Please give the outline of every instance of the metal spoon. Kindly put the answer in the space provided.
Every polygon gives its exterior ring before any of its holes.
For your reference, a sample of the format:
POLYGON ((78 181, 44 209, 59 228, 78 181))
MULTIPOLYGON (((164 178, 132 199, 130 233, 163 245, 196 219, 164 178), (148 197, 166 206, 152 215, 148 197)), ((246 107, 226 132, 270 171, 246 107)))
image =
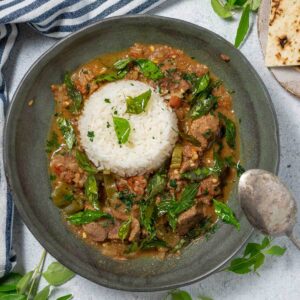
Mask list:
POLYGON ((287 187, 280 181, 278 177, 271 173, 260 169, 253 169, 245 172, 240 178, 238 188, 239 199, 243 210, 246 216, 253 227, 265 234, 272 236, 286 235, 293 243, 300 251, 300 241, 294 236, 293 231, 296 221, 297 208, 295 199, 287 187))

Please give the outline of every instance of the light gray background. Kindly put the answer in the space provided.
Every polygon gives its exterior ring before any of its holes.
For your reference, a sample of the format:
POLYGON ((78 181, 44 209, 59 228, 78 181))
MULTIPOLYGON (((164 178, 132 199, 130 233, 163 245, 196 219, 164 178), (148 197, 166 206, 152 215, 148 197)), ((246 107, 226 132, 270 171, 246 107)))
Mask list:
MULTIPOLYGON (((279 258, 268 258, 258 274, 246 275, 237 275, 225 272, 216 274, 200 282, 184 288, 196 298, 200 294, 209 296, 215 299, 229 300, 236 299, 244 300, 263 299, 286 299, 293 300, 300 299, 300 252, 285 238, 277 238, 276 243, 287 247, 286 255, 279 258)), ((275 107, 280 129, 281 157, 279 176, 289 185, 295 196, 300 195, 300 186, 298 182, 300 171, 300 100, 285 91, 275 80, 264 64, 257 34, 256 20, 253 20, 254 24, 251 34, 241 50, 261 76, 269 91, 275 107)), ((222 20, 212 12, 209 0, 169 0, 151 13, 185 20, 207 28, 219 34, 229 41, 233 42, 238 21, 230 22, 222 20)), ((45 51, 54 44, 55 40, 43 37, 25 25, 21 25, 19 37, 4 72, 8 85, 9 93, 11 97, 20 81, 32 63, 45 51)), ((167 293, 130 293, 111 290, 97 285, 77 275, 75 278, 64 286, 54 291, 53 295, 62 295, 69 292, 73 294, 75 299, 85 300, 100 299, 163 299, 167 293)), ((18 256, 18 262, 17 271, 29 271, 36 265, 42 252, 42 248, 23 223, 16 212, 14 228, 14 246, 18 256)), ((48 255, 46 266, 54 259, 48 255)), ((261 236, 255 235, 251 240, 260 240, 261 236)))

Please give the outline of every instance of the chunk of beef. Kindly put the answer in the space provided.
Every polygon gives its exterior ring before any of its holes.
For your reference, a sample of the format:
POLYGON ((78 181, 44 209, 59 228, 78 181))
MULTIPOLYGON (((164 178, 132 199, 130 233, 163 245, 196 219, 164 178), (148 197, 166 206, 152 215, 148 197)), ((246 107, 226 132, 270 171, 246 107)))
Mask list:
POLYGON ((219 119, 216 117, 212 115, 209 114, 193 121, 191 125, 190 130, 191 135, 195 137, 200 143, 203 151, 207 149, 210 140, 219 134, 220 126, 219 119))
POLYGON ((200 221, 203 217, 203 212, 202 208, 195 205, 189 209, 181 214, 179 215, 178 220, 177 226, 177 230, 180 235, 184 235, 192 228, 198 223, 200 222, 200 221))
POLYGON ((214 176, 209 176, 209 177, 201 181, 197 195, 201 195, 205 196, 209 195, 210 196, 215 196, 219 195, 221 191, 220 186, 220 182, 219 178, 213 177, 214 176))
POLYGON ((195 146, 189 143, 188 143, 183 146, 183 161, 180 170, 181 174, 182 173, 188 170, 193 169, 198 167, 199 163, 199 156, 198 152, 201 152, 201 148, 195 146))
POLYGON ((117 220, 115 220, 114 224, 108 228, 108 239, 113 240, 119 240, 120 238, 118 234, 120 226, 121 226, 121 222, 120 222, 117 220))
POLYGON ((82 188, 86 180, 87 176, 85 172, 80 168, 74 156, 70 155, 62 155, 59 154, 52 156, 50 164, 51 171, 52 171, 57 175, 60 180, 69 184, 73 184, 77 187, 82 188))
POLYGON ((91 223, 83 225, 83 230, 87 233, 88 237, 97 242, 102 242, 105 240, 106 240, 108 233, 106 229, 101 226, 101 224, 94 222, 91 223))

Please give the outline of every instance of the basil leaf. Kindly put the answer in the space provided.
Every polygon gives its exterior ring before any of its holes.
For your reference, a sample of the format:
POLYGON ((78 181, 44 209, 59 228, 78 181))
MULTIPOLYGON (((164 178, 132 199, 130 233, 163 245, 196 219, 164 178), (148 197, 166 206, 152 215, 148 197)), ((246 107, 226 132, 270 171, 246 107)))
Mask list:
POLYGON ((236 35, 235 42, 234 44, 237 49, 241 44, 245 38, 248 32, 249 28, 249 22, 250 10, 250 6, 248 3, 243 9, 242 15, 240 20, 236 35))
POLYGON ((149 181, 148 185, 147 186, 147 196, 148 198, 152 198, 163 192, 166 186, 167 182, 167 174, 163 171, 164 172, 159 172, 155 173, 149 181))
POLYGON ((71 224, 75 225, 79 225, 88 224, 95 221, 99 220, 101 218, 106 218, 113 219, 113 218, 110 214, 97 210, 85 210, 72 215, 66 218, 71 224))
POLYGON ((78 113, 80 110, 83 99, 83 98, 80 92, 76 89, 74 84, 71 79, 71 74, 68 72, 66 72, 64 78, 64 84, 65 84, 67 89, 67 93, 72 102, 70 109, 72 113, 78 113))
POLYGON ((256 259, 253 266, 254 268, 253 267, 254 273, 262 264, 263 266, 263 264, 265 260, 265 255, 263 253, 259 253, 256 255, 256 259))
POLYGON ((66 143, 67 147, 71 150, 76 141, 76 138, 75 133, 70 121, 62 117, 58 117, 56 121, 57 121, 58 126, 61 131, 66 143))
POLYGON ((4 295, 0 295, 0 300, 25 300, 28 298, 24 295, 18 294, 2 294, 4 295))
POLYGON ((132 193, 131 193, 127 190, 123 190, 125 191, 120 191, 118 194, 118 198, 126 205, 127 209, 131 209, 131 208, 133 204, 133 202, 136 197, 136 195, 132 193))
POLYGON ((5 276, 4 278, 0 279, 0 292, 7 292, 16 290, 17 286, 17 284, 22 277, 23 276, 17 273, 12 272, 5 276))
POLYGON ((156 235, 155 228, 153 225, 153 217, 155 209, 155 203, 152 197, 146 201, 144 201, 140 202, 140 216, 141 224, 151 236, 155 236, 156 235))
POLYGON ((208 114, 211 110, 215 109, 217 105, 217 97, 211 95, 207 98, 203 99, 197 101, 192 107, 188 114, 190 118, 191 118, 194 120, 199 118, 203 116, 208 114))
POLYGON ((186 134, 187 133, 182 132, 178 132, 179 136, 183 139, 181 140, 185 140, 198 147, 202 146, 201 145, 201 144, 194 136, 186 134))
POLYGON ((43 274, 43 276, 49 284, 55 286, 59 286, 65 283, 71 279, 75 276, 75 273, 74 273, 64 266, 58 262, 54 262, 49 265, 47 269, 43 274))
POLYGON ((221 113, 218 114, 218 115, 221 121, 222 120, 224 122, 225 128, 225 135, 226 141, 229 146, 234 149, 236 145, 236 127, 233 121, 231 120, 221 113))
POLYGON ((89 175, 85 183, 85 194, 88 200, 96 210, 98 210, 100 209, 99 205, 98 196, 98 188, 96 179, 94 175, 89 175))
POLYGON ((255 255, 261 251, 262 250, 262 246, 260 244, 256 243, 248 243, 244 251, 243 257, 244 255, 244 257, 249 256, 251 257, 255 255))
POLYGON ((228 167, 235 168, 237 172, 237 176, 239 177, 246 171, 244 167, 240 164, 240 162, 239 160, 236 164, 233 160, 232 156, 228 156, 230 157, 225 157, 224 159, 225 163, 228 167))
POLYGON ((120 227, 118 231, 118 235, 121 240, 124 241, 122 240, 126 239, 129 234, 131 227, 132 220, 130 217, 128 220, 123 222, 120 227))
POLYGON ((165 241, 160 240, 156 239, 150 240, 144 239, 146 240, 143 240, 141 244, 140 249, 147 250, 145 249, 150 249, 163 247, 167 247, 167 245, 165 241))
POLYGON ((113 119, 114 127, 118 140, 118 141, 120 144, 124 144, 127 142, 131 131, 130 124, 126 119, 118 117, 113 116, 113 119))
POLYGON ((232 16, 232 12, 231 14, 230 9, 223 5, 220 1, 221 0, 211 0, 211 4, 213 9, 216 14, 222 18, 226 19, 227 18, 231 18, 232 16))
POLYGON ((184 189, 180 197, 176 207, 174 208, 173 212, 175 215, 179 215, 181 212, 185 211, 194 205, 194 201, 198 191, 199 185, 198 183, 194 183, 187 185, 184 189))
POLYGON ((38 293, 34 298, 33 300, 48 300, 48 298, 50 294, 50 285, 48 285, 39 292, 38 293))
POLYGON ((134 97, 130 97, 130 96, 126 98, 126 104, 127 106, 126 113, 135 114, 139 114, 143 112, 145 112, 146 107, 151 97, 151 89, 149 89, 149 90, 143 93, 138 96, 134 97))
POLYGON ((106 81, 110 82, 115 81, 119 79, 118 75, 114 73, 109 73, 111 74, 103 74, 96 76, 94 80, 96 82, 94 83, 99 83, 105 81, 106 81))
POLYGON ((58 148, 59 146, 58 139, 58 135, 53 131, 50 139, 46 141, 46 151, 47 153, 51 153, 53 150, 58 148))
POLYGON ((192 298, 188 292, 181 290, 174 290, 169 292, 169 296, 170 294, 172 298, 172 300, 192 300, 192 298))
POLYGON ((265 236, 261 244, 261 249, 263 249, 267 248, 270 244, 271 243, 270 238, 266 236, 266 238, 265 236))
POLYGON ((133 61, 132 58, 123 58, 125 59, 121 59, 117 61, 113 64, 114 68, 118 70, 121 70, 127 67, 127 65, 133 61))
POLYGON ((208 73, 206 73, 206 74, 196 80, 193 93, 195 94, 199 94, 201 92, 205 91, 209 85, 210 81, 210 78, 208 73))
POLYGON ((186 172, 181 174, 181 178, 193 181, 200 181, 208 177, 209 176, 214 174, 214 171, 213 173, 212 168, 204 167, 203 168, 199 168, 189 171, 186 172))
POLYGON ((32 278, 34 272, 33 271, 29 271, 31 272, 26 273, 18 282, 16 286, 16 291, 17 289, 18 294, 24 294, 28 289, 30 285, 32 278))
POLYGON ((153 80, 157 80, 163 78, 164 76, 162 72, 158 66, 153 62, 151 60, 145 59, 137 59, 136 62, 139 67, 141 72, 142 72, 145 77, 153 80))
POLYGON ((98 171, 90 162, 85 153, 81 152, 78 150, 76 150, 76 159, 78 164, 80 168, 91 174, 96 174, 98 171))
POLYGON ((62 296, 56 299, 57 300, 69 300, 73 299, 73 295, 72 294, 69 294, 62 296))
POLYGON ((218 201, 214 199, 213 200, 214 206, 216 215, 224 222, 228 224, 230 224, 236 227, 238 229, 236 230, 240 230, 240 224, 231 208, 224 203, 218 201))
POLYGON ((282 256, 285 252, 286 250, 287 249, 282 247, 275 245, 273 246, 266 251, 265 250, 265 254, 278 256, 282 256))
POLYGON ((251 268, 254 264, 255 262, 255 255, 254 257, 248 258, 237 258, 231 261, 230 266, 226 269, 229 271, 239 274, 244 274, 249 273, 252 271, 251 268))

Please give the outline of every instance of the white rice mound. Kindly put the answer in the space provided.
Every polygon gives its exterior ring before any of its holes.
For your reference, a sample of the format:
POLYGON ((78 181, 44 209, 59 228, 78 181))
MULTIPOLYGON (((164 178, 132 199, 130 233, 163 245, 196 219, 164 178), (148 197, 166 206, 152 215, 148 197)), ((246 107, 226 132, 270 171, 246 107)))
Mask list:
POLYGON ((85 103, 82 114, 79 119, 78 126, 81 143, 88 157, 95 165, 100 170, 108 170, 121 176, 134 176, 157 170, 171 154, 178 137, 177 118, 175 113, 165 103, 158 93, 156 93, 153 88, 146 84, 138 81, 130 80, 121 80, 115 82, 109 83, 93 93, 85 103), (152 90, 151 97, 146 107, 146 111, 138 115, 125 113, 126 109, 126 96, 136 97, 150 89, 152 90), (129 121, 131 130, 128 142, 124 144, 120 145, 115 132, 113 122, 113 116, 125 118, 129 121), (89 130, 94 132, 94 140, 90 141, 88 134, 89 130), (105 99, 109 99, 111 103, 105 102, 105 99), (117 115, 113 113, 117 110, 117 115))

